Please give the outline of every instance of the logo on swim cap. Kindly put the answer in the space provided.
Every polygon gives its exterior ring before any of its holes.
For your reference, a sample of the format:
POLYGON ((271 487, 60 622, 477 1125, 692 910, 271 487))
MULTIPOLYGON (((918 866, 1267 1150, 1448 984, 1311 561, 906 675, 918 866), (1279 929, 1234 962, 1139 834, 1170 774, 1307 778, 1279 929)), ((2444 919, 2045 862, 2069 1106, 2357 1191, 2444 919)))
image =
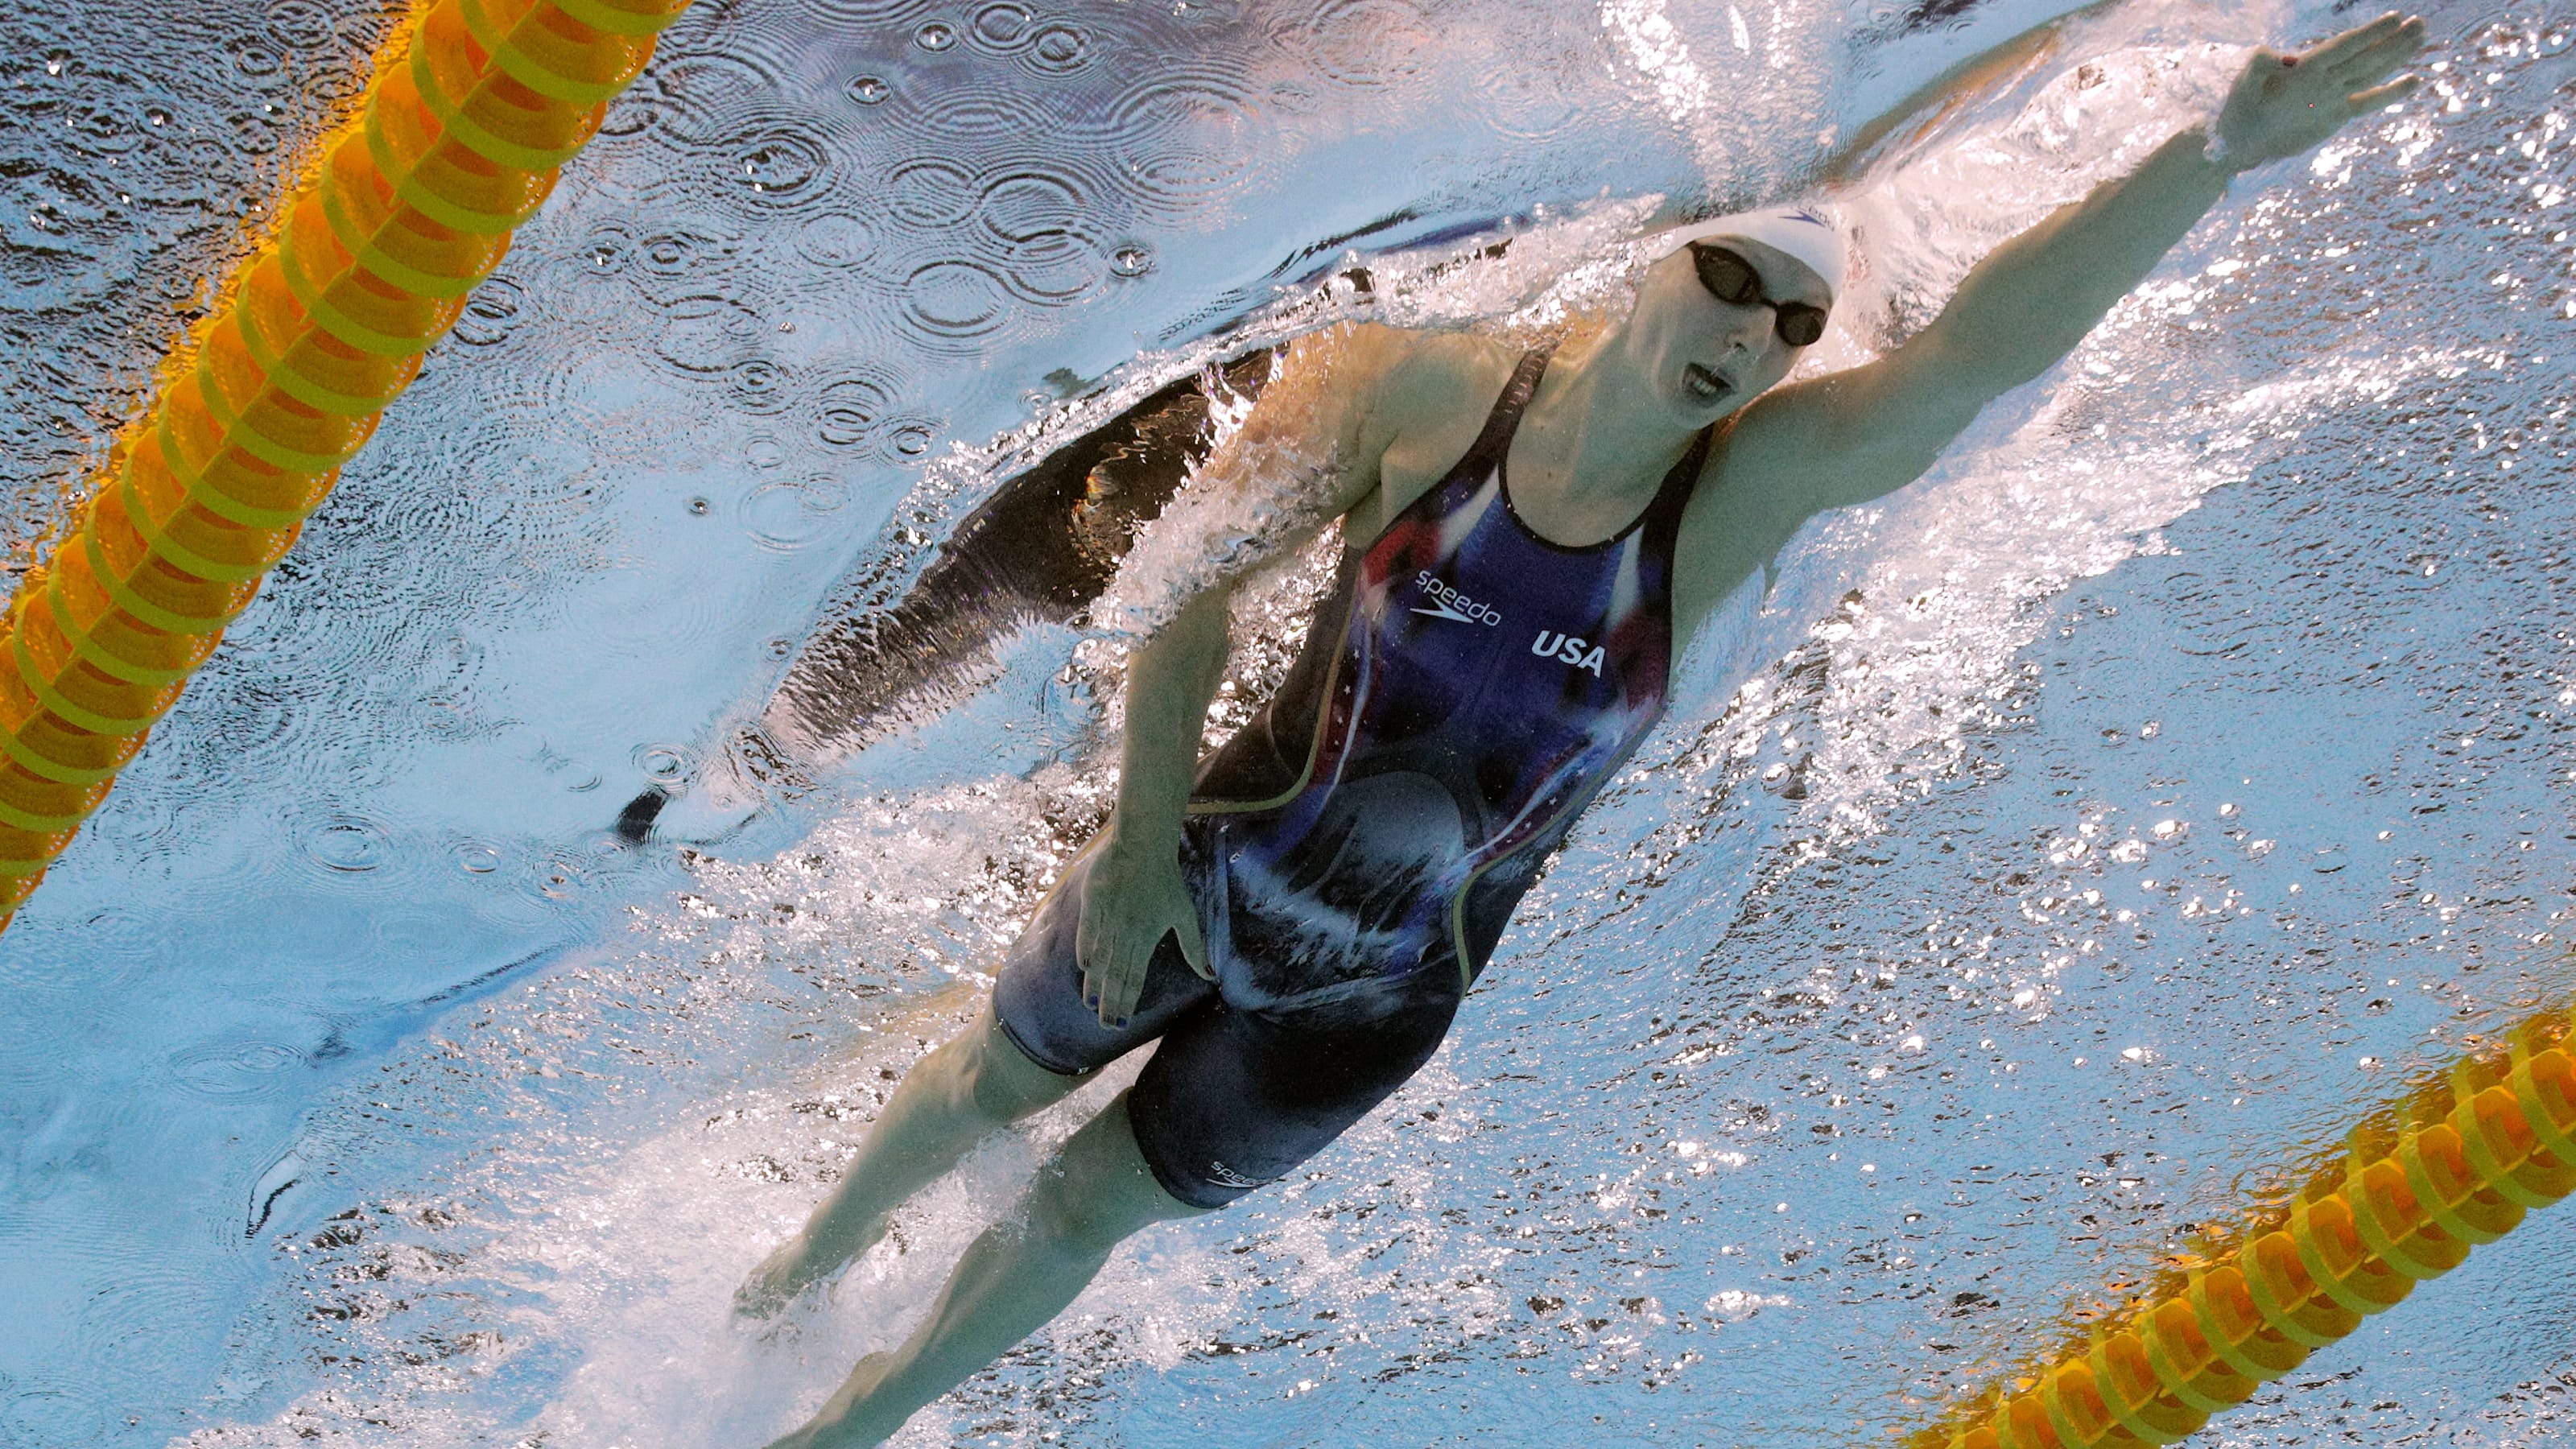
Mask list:
POLYGON ((1735 237, 1761 242, 1804 263, 1822 279, 1832 297, 1840 297, 1846 277, 1847 249, 1842 233, 1831 218, 1807 204, 1758 209, 1709 219, 1667 231, 1654 240, 1658 260, 1694 242, 1715 237, 1735 237))

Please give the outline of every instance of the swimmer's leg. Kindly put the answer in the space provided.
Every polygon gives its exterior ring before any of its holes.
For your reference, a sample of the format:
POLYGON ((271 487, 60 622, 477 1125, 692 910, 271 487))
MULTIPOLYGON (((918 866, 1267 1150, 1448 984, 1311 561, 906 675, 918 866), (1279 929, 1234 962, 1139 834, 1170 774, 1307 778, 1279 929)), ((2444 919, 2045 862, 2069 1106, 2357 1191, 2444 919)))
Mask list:
POLYGON ((807 1286, 869 1249, 885 1232, 890 1214, 923 1187, 942 1176, 985 1137, 1060 1100, 1088 1079, 1054 1073, 1030 1060, 1001 1029, 988 1000, 971 1027, 918 1062, 903 1078, 835 1189, 799 1232, 758 1267, 735 1294, 736 1312, 763 1317, 774 1314, 807 1286))
POLYGON ((1088 1285, 1120 1241, 1149 1225, 1206 1211, 1170 1196, 1146 1165, 1128 1117, 1124 1093, 1077 1132, 1040 1174, 1024 1205, 1025 1222, 1006 1222, 986 1231, 966 1252, 919 1329, 898 1349, 865 1358, 810 1422, 773 1443, 770 1449, 856 1449, 881 1443, 913 1415, 1053 1319, 1088 1285))

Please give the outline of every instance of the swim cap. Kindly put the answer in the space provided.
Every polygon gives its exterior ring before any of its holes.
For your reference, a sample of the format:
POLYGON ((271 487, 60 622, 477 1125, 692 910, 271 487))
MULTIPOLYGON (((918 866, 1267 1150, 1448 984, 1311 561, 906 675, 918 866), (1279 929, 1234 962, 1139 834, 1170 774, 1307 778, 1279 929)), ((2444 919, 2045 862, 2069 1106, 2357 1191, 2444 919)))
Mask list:
POLYGON ((1804 205, 1760 209, 1712 218, 1665 232, 1658 259, 1694 242, 1725 235, 1759 241, 1801 261, 1817 273, 1833 296, 1838 298, 1845 281, 1847 250, 1842 233, 1829 219, 1804 205))

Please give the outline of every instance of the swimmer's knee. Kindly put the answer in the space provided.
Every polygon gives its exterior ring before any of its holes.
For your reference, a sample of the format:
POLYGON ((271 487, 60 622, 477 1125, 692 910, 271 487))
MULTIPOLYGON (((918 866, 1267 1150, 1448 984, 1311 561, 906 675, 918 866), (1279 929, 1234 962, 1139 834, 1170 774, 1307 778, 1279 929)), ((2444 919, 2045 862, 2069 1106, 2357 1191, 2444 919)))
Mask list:
POLYGON ((970 1031, 969 1048, 960 1069, 966 1102, 975 1112, 1000 1124, 1015 1122, 1053 1104, 1082 1084, 1084 1079, 1055 1073, 1031 1059, 1002 1026, 988 1003, 970 1031))
POLYGON ((1027 1205, 1029 1229, 1035 1237, 1072 1256, 1104 1256, 1123 1239, 1155 1223, 1200 1215, 1209 1210, 1172 1196, 1146 1162, 1126 1112, 1124 1095, 1081 1128, 1039 1176, 1027 1205))

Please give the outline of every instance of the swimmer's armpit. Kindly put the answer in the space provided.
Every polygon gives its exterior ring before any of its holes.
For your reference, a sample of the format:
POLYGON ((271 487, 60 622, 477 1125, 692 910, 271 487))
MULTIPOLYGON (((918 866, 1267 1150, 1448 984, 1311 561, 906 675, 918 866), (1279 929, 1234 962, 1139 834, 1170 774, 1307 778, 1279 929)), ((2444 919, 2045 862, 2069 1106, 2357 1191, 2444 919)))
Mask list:
POLYGON ((1266 566, 1293 555, 1373 488, 1384 440, 1373 437, 1370 424, 1381 381, 1407 349, 1406 335, 1384 327, 1343 323, 1298 340, 1241 424, 1224 435, 1126 555, 1111 586, 1092 607, 1094 627, 1134 640, 1150 637, 1171 620, 1189 600, 1212 590, 1229 591, 1266 566))

